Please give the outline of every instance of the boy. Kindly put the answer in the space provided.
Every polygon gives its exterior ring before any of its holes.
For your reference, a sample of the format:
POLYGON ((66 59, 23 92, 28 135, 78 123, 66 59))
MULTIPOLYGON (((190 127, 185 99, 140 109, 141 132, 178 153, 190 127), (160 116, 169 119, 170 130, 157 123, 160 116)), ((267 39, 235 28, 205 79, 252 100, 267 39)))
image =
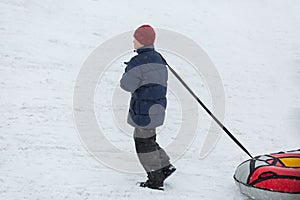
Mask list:
POLYGON ((127 122, 134 127, 134 138, 136 150, 139 159, 148 176, 148 180, 139 184, 142 187, 147 187, 153 189, 162 189, 164 180, 173 173, 176 169, 170 162, 170 158, 162 148, 158 144, 156 141, 156 127, 160 126, 163 124, 165 116, 165 110, 167 105, 167 101, 166 97, 168 73, 166 64, 159 53, 154 49, 155 33, 154 29, 149 25, 143 25, 134 31, 134 49, 139 54, 135 56, 128 62, 124 62, 127 66, 123 75, 120 81, 121 88, 131 93, 131 98, 129 112, 127 122))

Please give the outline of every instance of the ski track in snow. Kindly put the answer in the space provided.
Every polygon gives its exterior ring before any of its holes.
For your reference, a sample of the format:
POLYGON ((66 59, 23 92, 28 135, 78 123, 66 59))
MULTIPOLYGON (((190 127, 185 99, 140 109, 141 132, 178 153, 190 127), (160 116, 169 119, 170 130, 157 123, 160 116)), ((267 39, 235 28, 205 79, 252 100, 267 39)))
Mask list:
MULTIPOLYGON (((136 182, 145 180, 145 174, 132 174, 119 172, 104 166, 91 156, 82 145, 73 121, 72 101, 74 85, 81 66, 91 51, 103 42, 115 35, 135 28, 142 23, 149 23, 154 26, 179 32, 191 38, 205 49, 215 64, 222 78, 226 97, 226 109, 225 124, 250 151, 254 155, 299 148, 300 100, 299 86, 300 74, 300 17, 298 13, 300 6, 299 0, 256 0, 188 1, 161 1, 155 0, 145 6, 140 1, 54 0, 37 1, 33 0, 1 0, 0 5, 0 114, 0 199, 12 200, 65 199, 75 200, 90 199, 225 199, 238 200, 247 198, 240 194, 232 177, 237 165, 248 158, 228 137, 223 134, 211 154, 205 159, 199 159, 200 145, 203 140, 201 135, 206 127, 200 125, 209 123, 211 119, 204 114, 201 116, 198 136, 183 157, 175 162, 178 171, 166 183, 166 192, 156 191, 137 187, 136 182)), ((188 82, 200 97, 209 101, 205 95, 197 77, 187 73, 188 82)), ((114 143, 132 151, 134 147, 130 137, 124 140, 113 139, 114 143)), ((171 62, 181 74, 190 72, 179 67, 180 62, 171 62)), ((172 137, 172 126, 162 138, 167 139, 172 137)), ((110 90, 111 84, 105 84, 106 89, 110 90)), ((177 119, 170 117, 170 123, 177 119)), ((105 126, 110 127, 110 121, 105 126)), ((124 69, 120 69, 120 76, 124 69)))

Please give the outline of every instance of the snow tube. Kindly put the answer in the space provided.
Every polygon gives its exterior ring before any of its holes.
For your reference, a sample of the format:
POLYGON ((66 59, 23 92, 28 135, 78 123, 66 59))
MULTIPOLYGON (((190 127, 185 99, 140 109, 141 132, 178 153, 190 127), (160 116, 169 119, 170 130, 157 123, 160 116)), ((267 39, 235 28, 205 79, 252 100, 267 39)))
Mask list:
POLYGON ((244 194, 253 199, 264 200, 300 200, 300 149, 286 152, 282 152, 266 155, 258 156, 248 160, 240 164, 237 168, 234 175, 234 179, 240 190, 244 194))

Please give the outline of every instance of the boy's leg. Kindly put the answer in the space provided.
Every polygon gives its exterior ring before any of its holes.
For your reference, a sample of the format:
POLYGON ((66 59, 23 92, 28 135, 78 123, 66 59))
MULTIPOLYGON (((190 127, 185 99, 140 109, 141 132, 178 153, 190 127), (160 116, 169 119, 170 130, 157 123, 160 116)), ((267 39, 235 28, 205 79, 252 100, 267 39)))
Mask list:
POLYGON ((156 142, 156 136, 155 129, 147 129, 135 128, 134 134, 134 138, 136 150, 140 162, 144 168, 148 175, 148 179, 147 181, 142 183, 141 186, 146 187, 155 188, 159 188, 163 186, 163 182, 165 178, 165 177, 162 170, 161 157, 161 149, 157 143, 156 142))
POLYGON ((170 159, 166 152, 162 149, 156 141, 156 134, 155 129, 147 129, 135 128, 134 133, 134 137, 136 149, 140 162, 144 168, 148 175, 149 180, 148 180, 140 185, 144 187, 157 188, 162 186, 165 179, 175 171, 176 169, 174 166, 170 164, 170 159))
POLYGON ((147 129, 135 128, 134 132, 134 136, 136 151, 137 153, 141 163, 147 172, 163 168, 171 164, 169 161, 170 159, 166 152, 160 147, 156 141, 156 133, 155 129, 147 129))

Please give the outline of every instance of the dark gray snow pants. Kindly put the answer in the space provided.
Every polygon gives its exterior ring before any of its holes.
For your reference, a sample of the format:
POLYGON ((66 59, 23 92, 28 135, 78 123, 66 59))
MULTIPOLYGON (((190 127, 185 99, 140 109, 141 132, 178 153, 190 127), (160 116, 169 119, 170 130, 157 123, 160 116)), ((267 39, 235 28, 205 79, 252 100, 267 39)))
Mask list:
POLYGON ((149 172, 160 169, 169 165, 170 163, 170 159, 168 155, 166 153, 159 145, 156 141, 156 132, 155 128, 151 129, 135 128, 134 133, 134 138, 136 150, 139 160, 146 172, 149 172))

